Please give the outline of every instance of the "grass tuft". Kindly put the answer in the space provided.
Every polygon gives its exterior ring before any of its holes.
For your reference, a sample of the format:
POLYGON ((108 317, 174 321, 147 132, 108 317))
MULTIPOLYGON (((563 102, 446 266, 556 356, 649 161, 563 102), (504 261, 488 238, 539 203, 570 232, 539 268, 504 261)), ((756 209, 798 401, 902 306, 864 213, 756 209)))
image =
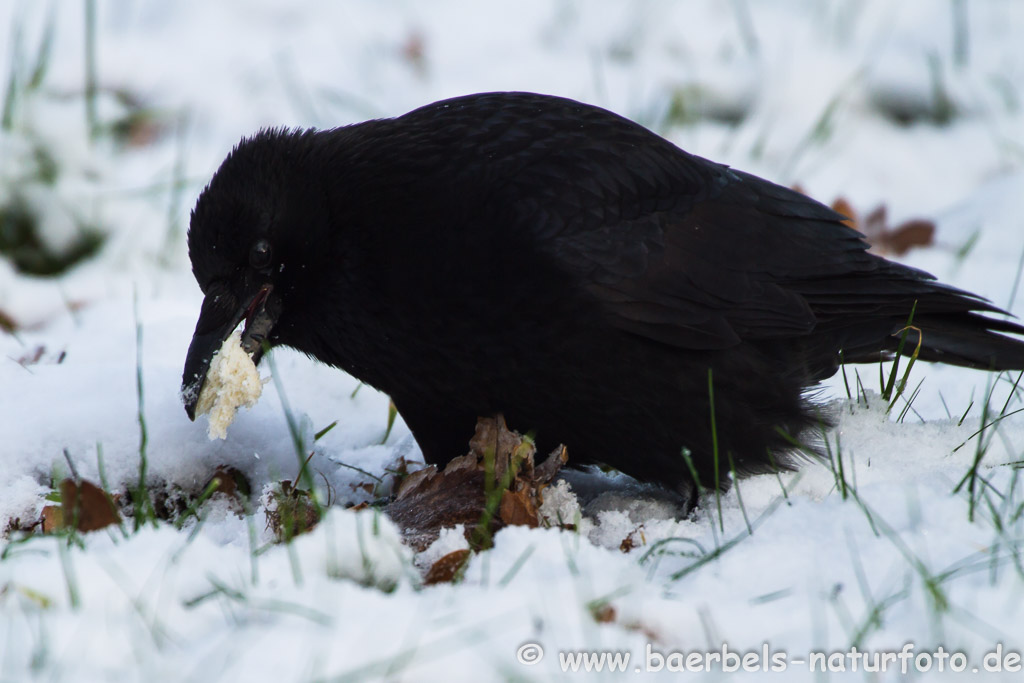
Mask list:
POLYGON ((99 137, 100 129, 97 100, 98 92, 98 78, 97 74, 96 45, 97 24, 96 17, 97 10, 95 0, 85 0, 84 43, 85 51, 84 55, 85 107, 86 124, 89 132, 90 140, 94 141, 99 137))
MULTIPOLYGON (((80 592, 78 586, 77 578, 72 564, 70 552, 70 544, 59 538, 57 540, 57 547, 66 589, 68 596, 69 604, 73 610, 77 611, 81 605, 80 592)), ((73 531, 74 526, 70 527, 73 531)), ((72 538, 69 534, 68 539, 72 538)))
POLYGON ((714 392, 713 385, 713 373, 712 368, 708 367, 708 389, 711 433, 712 441, 712 450, 714 473, 714 492, 719 521, 719 529, 724 532, 724 524, 721 501, 720 465, 718 435, 716 422, 714 392))
POLYGON ((919 355, 923 341, 923 334, 920 328, 913 326, 913 322, 918 302, 915 300, 910 312, 907 322, 901 332, 900 340, 896 350, 888 380, 882 386, 882 398, 889 403, 886 413, 890 412, 896 400, 902 393, 905 388, 910 372, 919 355), (911 330, 917 331, 918 341, 915 350, 911 356, 907 367, 897 388, 896 384, 900 358, 902 357, 908 335, 911 330))
POLYGON ((398 413, 397 408, 393 400, 389 400, 387 422, 385 432, 380 442, 381 446, 386 443, 391 433, 398 413))
POLYGON ((143 332, 138 309, 138 293, 136 288, 133 292, 133 309, 136 332, 136 378, 137 400, 137 418, 139 426, 139 478, 136 486, 132 494, 134 505, 134 528, 137 532, 143 525, 149 522, 155 527, 157 526, 157 516, 147 482, 148 460, 147 454, 148 436, 144 406, 143 361, 143 332))
POLYGON ((969 504, 968 513, 968 520, 973 522, 981 491, 978 483, 987 484, 986 480, 979 474, 978 470, 988 450, 997 431, 997 427, 1004 419, 1024 411, 1023 407, 1009 412, 1010 402, 1017 392, 1021 380, 1024 375, 1023 370, 1014 382, 1011 390, 997 415, 990 420, 992 395, 994 388, 991 376, 989 377, 985 400, 982 405, 981 427, 970 435, 966 440, 953 449, 953 454, 959 450, 977 436, 975 454, 970 467, 952 491, 958 494, 965 486, 969 504))
POLYGON ((732 475, 732 485, 736 493, 737 499, 748 533, 752 534, 753 532, 741 494, 740 477, 735 467, 731 452, 727 452, 730 467, 730 471, 732 475))

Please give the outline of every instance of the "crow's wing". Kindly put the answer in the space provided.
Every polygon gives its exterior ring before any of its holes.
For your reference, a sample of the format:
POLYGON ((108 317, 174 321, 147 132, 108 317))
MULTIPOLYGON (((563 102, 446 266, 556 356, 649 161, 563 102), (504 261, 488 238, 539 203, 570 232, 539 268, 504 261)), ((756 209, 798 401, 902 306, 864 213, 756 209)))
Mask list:
POLYGON ((706 163, 708 172, 719 172, 717 193, 701 197, 681 196, 677 206, 616 223, 564 230, 551 244, 551 251, 609 311, 613 323, 621 329, 681 348, 706 349, 731 347, 743 340, 807 335, 821 322, 807 297, 801 290, 801 283, 862 278, 878 269, 881 261, 867 254, 861 235, 840 223, 841 216, 803 196, 761 180, 695 159, 694 164, 706 163))
MULTIPOLYGON (((635 178, 616 186, 600 185, 605 195, 596 197, 595 182, 574 181, 588 190, 560 187, 558 202, 576 197, 576 212, 562 210, 533 225, 553 234, 537 244, 601 304, 617 328, 678 348, 693 350, 725 349, 746 341, 802 338, 812 372, 818 378, 832 374, 838 351, 850 362, 876 361, 880 354, 895 350, 912 310, 916 311, 907 351, 913 350, 921 339, 920 358, 980 368, 1016 368, 1024 364, 1024 345, 995 332, 1024 335, 1024 327, 1009 321, 983 317, 974 312, 1005 313, 981 297, 937 282, 932 275, 870 254, 862 235, 841 222, 844 217, 806 196, 748 174, 732 170, 674 149, 664 164, 681 168, 673 178, 677 194, 637 214, 617 215, 607 207, 644 206, 644 201, 627 195, 638 184, 635 178), (704 176, 702 182, 679 184, 677 179, 704 176)), ((649 167, 625 166, 618 173, 643 171, 649 167)))
MULTIPOLYGON (((431 164, 418 178, 448 161, 451 175, 437 180, 439 197, 459 188, 449 205, 466 206, 479 202, 473 225, 506 228, 564 273, 607 312, 610 323, 622 330, 682 349, 725 349, 747 340, 795 338, 813 333, 823 335, 822 350, 844 349, 847 359, 876 357, 885 338, 902 328, 916 300, 924 304, 917 312, 934 316, 998 310, 977 296, 936 283, 932 275, 871 255, 861 234, 843 224, 841 215, 801 194, 759 178, 689 154, 637 124, 605 110, 569 100, 523 93, 488 93, 435 103, 400 118, 403 134, 431 164)), ((1017 325, 980 318, 967 326, 1021 333, 1017 325)))
MULTIPOLYGON (((842 216, 803 195, 755 177, 688 154, 640 126, 602 110, 577 106, 573 113, 546 110, 532 117, 519 117, 504 134, 495 134, 477 148, 491 160, 502 180, 497 203, 511 213, 516 229, 529 232, 537 249, 605 307, 612 324, 628 332, 685 349, 717 349, 735 346, 740 340, 794 336, 809 333, 821 321, 794 283, 863 276, 888 267, 888 262, 868 254, 861 235, 841 223, 842 216)), ((916 280, 928 275, 905 269, 916 280)))

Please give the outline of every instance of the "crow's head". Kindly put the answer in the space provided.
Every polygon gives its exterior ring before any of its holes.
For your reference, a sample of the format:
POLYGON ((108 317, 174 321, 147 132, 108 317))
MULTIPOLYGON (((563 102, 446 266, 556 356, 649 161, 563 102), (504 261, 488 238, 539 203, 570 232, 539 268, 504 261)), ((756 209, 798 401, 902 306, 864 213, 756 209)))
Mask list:
POLYGON ((212 358, 222 343, 244 320, 242 344, 258 363, 265 342, 270 344, 287 343, 287 330, 306 314, 311 293, 317 291, 318 284, 309 280, 322 271, 321 261, 329 260, 332 240, 325 239, 329 217, 324 215, 321 182, 310 170, 310 155, 314 153, 315 131, 266 130, 242 141, 229 155, 200 196, 191 215, 188 244, 193 273, 205 297, 185 363, 182 388, 187 414, 194 420, 196 403, 212 358))

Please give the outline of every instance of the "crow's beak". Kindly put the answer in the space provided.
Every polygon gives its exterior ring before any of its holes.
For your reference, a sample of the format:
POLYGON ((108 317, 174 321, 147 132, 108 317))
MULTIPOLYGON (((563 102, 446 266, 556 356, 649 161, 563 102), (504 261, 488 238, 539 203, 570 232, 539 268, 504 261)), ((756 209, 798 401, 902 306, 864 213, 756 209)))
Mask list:
POLYGON ((195 410, 213 357, 225 340, 244 319, 245 323, 241 338, 243 348, 250 354, 254 363, 258 363, 263 353, 263 341, 267 339, 280 314, 280 298, 273 294, 273 286, 268 283, 260 286, 250 295, 243 298, 240 305, 234 306, 234 298, 226 295, 208 295, 204 300, 194 334, 187 353, 182 380, 182 395, 186 412, 191 420, 195 420, 195 410), (231 305, 225 302, 232 300, 231 305))

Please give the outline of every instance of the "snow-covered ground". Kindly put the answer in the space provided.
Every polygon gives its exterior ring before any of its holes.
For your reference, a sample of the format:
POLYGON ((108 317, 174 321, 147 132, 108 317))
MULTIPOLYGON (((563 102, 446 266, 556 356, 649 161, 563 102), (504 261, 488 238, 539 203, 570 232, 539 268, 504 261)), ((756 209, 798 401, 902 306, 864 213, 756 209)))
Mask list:
MULTIPOLYGON (((315 530, 287 545, 272 545, 260 490, 296 476, 298 465, 277 382, 231 426, 226 441, 208 441, 203 422, 189 423, 178 396, 182 364, 202 298, 189 272, 183 234, 195 196, 236 140, 264 126, 331 126, 396 114, 444 97, 486 90, 530 90, 578 98, 630 116, 694 152, 803 189, 826 202, 843 195, 863 214, 884 202, 892 223, 923 216, 937 223, 936 245, 907 253, 905 261, 1024 315, 1024 292, 1013 298, 1024 246, 1024 46, 1024 3, 1001 0, 818 0, 663 2, 559 1, 526 3, 242 1, 97 1, 95 23, 96 122, 110 122, 130 111, 114 91, 131 94, 150 117, 131 145, 101 133, 90 142, 85 92, 87 3, 12 1, 0 4, 4 122, 0 135, 0 208, 19 200, 41 218, 44 240, 68 245, 83 224, 106 235, 100 253, 57 278, 27 277, 0 256, 0 319, 16 329, 0 335, 0 529, 35 521, 71 461, 80 476, 120 492, 137 484, 143 450, 151 489, 196 496, 220 465, 236 467, 254 485, 253 514, 241 517, 218 495, 198 510, 203 522, 86 534, 69 546, 66 536, 7 534, 0 560, 0 680, 410 680, 558 680, 568 652, 629 652, 621 677, 636 679, 699 663, 678 653, 769 653, 769 661, 741 660, 768 677, 811 679, 812 652, 832 654, 826 663, 876 680, 850 652, 896 653, 882 679, 894 678, 902 664, 984 671, 998 660, 1009 680, 1024 645, 1024 482, 1024 414, 1013 414, 976 436, 991 388, 989 419, 1022 408, 1009 377, 919 364, 910 379, 921 391, 902 421, 875 397, 849 400, 842 376, 829 381, 819 397, 840 419, 827 441, 850 486, 845 493, 831 467, 809 462, 800 473, 746 479, 720 500, 708 496, 692 518, 676 522, 638 493, 607 502, 570 531, 516 527, 498 532, 493 549, 474 555, 461 583, 422 587, 416 560, 386 517, 341 509, 384 492, 361 487, 418 451, 400 419, 386 441, 388 398, 288 350, 274 352, 277 379, 310 447, 317 484, 337 504, 315 530), (54 30, 38 87, 31 77, 49 26, 54 30), (973 486, 956 487, 982 453, 973 486), (336 420, 337 426, 313 444, 313 435, 336 420)), ((878 367, 860 367, 867 391, 878 390, 878 367)), ((428 558, 460 546, 458 534, 449 534, 428 558)), ((551 497, 574 515, 565 489, 551 497)), ((723 676, 721 658, 705 678, 723 676)))

